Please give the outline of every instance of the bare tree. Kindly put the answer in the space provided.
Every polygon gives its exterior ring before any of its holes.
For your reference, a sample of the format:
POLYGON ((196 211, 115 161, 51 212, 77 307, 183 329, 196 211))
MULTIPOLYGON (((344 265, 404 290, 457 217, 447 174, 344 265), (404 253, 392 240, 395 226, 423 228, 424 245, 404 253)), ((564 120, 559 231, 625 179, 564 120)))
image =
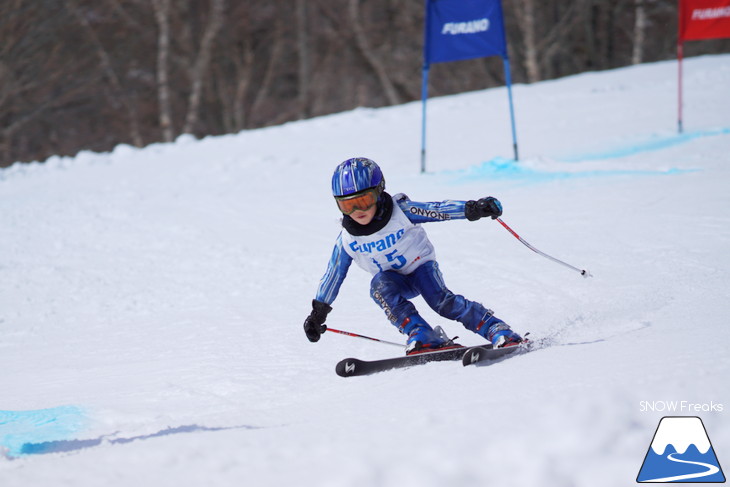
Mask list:
POLYGON ((235 88, 233 100, 233 117, 236 131, 242 130, 246 127, 245 104, 245 99, 252 81, 253 73, 254 55, 253 50, 249 43, 244 43, 243 53, 234 59, 235 69, 235 88))
POLYGON ((370 45, 362 25, 362 21, 359 12, 359 6, 360 0, 349 0, 349 14, 352 30, 354 34, 355 44, 357 48, 364 58, 369 66, 375 73, 379 81, 388 103, 392 105, 400 103, 400 99, 396 91, 380 58, 370 45))
POLYGON ((535 4, 534 0, 519 0, 518 4, 520 8, 517 9, 518 24, 522 33, 524 45, 524 64, 527 75, 528 82, 535 82, 541 80, 541 73, 538 55, 538 46, 536 28, 536 19, 535 4))
POLYGON ((299 101, 298 99, 299 109, 298 118, 303 119, 307 117, 309 113, 309 89, 310 65, 308 34, 308 19, 307 0, 296 0, 296 11, 298 67, 299 101))
POLYGON ((71 134, 70 126, 75 123, 74 110, 78 111, 82 105, 77 100, 95 90, 98 80, 93 73, 82 77, 78 75, 89 73, 91 52, 83 45, 73 48, 72 43, 79 41, 77 30, 68 27, 74 23, 62 3, 53 3, 45 5, 26 2, 22 0, 9 0, 0 4, 0 158, 0 165, 6 165, 19 159, 16 154, 32 154, 30 158, 40 159, 39 146, 46 151, 60 152, 78 143, 71 134), (60 137, 54 137, 42 129, 57 122, 60 126, 57 131, 69 132, 60 137))
POLYGON ((170 95, 169 67, 170 47, 170 4, 171 0, 151 0, 158 29, 157 52, 157 83, 159 110, 159 122, 164 142, 172 142, 174 138, 174 130, 172 120, 172 111, 170 95))
POLYGON ((76 4, 75 0, 66 0, 69 8, 73 13, 79 23, 87 34, 99 58, 101 68, 112 87, 111 96, 115 99, 111 100, 112 106, 119 102, 124 106, 129 122, 129 126, 130 136, 133 144, 138 147, 142 146, 143 142, 140 130, 138 114, 135 105, 126 94, 122 86, 121 82, 114 69, 110 55, 101 42, 86 17, 80 10, 76 4))
POLYGON ((633 39, 632 64, 639 64, 643 61, 644 55, 645 33, 648 25, 645 6, 645 0, 635 0, 635 17, 633 39))
MULTIPOLYGON (((424 15, 423 2, 396 0, 297 0, 286 2, 260 0, 0 0, 0 167, 21 160, 42 160, 54 154, 71 155, 81 150, 108 150, 118 143, 140 144, 173 140, 179 130, 198 135, 213 135, 350 109, 359 105, 375 107, 418 99, 424 15)), ((675 58, 677 0, 513 0, 504 2, 506 29, 515 82, 534 81, 634 63, 675 58)), ((433 94, 449 94, 503 84, 502 63, 495 57, 435 65, 431 81, 433 94)), ((688 44, 687 56, 730 51, 730 38, 688 44)))
POLYGON ((264 74, 251 104, 251 113, 257 115, 259 119, 262 118, 259 113, 264 102, 269 95, 273 86, 276 82, 276 70, 284 51, 285 43, 285 29, 279 17, 272 32, 273 38, 271 41, 271 50, 269 55, 266 60, 266 64, 260 67, 264 74))
POLYGON ((556 72, 560 72, 560 68, 555 65, 554 60, 571 56, 569 48, 570 44, 569 37, 581 20, 577 14, 579 2, 574 1, 569 3, 559 2, 553 5, 551 17, 540 22, 544 26, 543 33, 539 34, 538 53, 540 68, 539 79, 544 79, 548 77, 554 77, 556 72))
POLYGON ((212 56, 212 51, 215 39, 222 25, 225 4, 224 0, 212 0, 211 10, 206 28, 203 36, 198 54, 192 70, 192 80, 190 94, 188 100, 188 108, 183 133, 193 133, 194 128, 198 120, 198 116, 201 99, 201 94, 205 75, 208 69, 212 56))

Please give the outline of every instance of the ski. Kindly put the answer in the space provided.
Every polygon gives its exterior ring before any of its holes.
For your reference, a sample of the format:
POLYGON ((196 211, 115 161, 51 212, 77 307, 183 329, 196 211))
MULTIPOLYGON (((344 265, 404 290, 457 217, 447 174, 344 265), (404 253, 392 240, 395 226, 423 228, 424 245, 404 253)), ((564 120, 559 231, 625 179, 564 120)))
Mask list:
POLYGON ((462 363, 464 366, 476 364, 490 361, 494 361, 511 355, 524 353, 528 351, 528 344, 521 344, 515 346, 499 348, 494 348, 490 345, 474 347, 470 347, 462 356, 462 363))
POLYGON ((533 343, 526 341, 519 345, 501 348, 493 348, 491 344, 471 347, 457 346, 440 350, 371 361, 354 358, 347 358, 339 362, 336 366, 336 374, 342 377, 364 376, 395 369, 404 368, 439 361, 456 361, 461 360, 464 366, 495 361, 502 358, 521 354, 527 352, 533 343))
POLYGON ((438 361, 459 361, 468 349, 468 347, 459 346, 452 348, 396 357, 385 359, 369 361, 355 358, 347 358, 339 362, 336 366, 336 374, 342 377, 362 376, 399 368, 403 368, 438 361))

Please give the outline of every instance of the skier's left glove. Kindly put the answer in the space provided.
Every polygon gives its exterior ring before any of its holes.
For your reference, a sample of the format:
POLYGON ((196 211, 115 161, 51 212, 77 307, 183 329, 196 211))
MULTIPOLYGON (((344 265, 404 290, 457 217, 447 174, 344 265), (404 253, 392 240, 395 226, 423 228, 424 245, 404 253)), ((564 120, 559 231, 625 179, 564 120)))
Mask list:
POLYGON ((322 333, 326 332, 326 326, 324 325, 327 315, 332 309, 328 304, 313 299, 312 304, 313 310, 304 322, 304 330, 306 335, 310 342, 317 342, 320 338, 322 333))
POLYGON ((476 201, 472 200, 466 202, 465 209, 465 215, 468 220, 474 221, 484 217, 491 217, 492 219, 496 219, 502 215, 502 206, 498 199, 491 197, 485 197, 487 198, 482 198, 476 201))

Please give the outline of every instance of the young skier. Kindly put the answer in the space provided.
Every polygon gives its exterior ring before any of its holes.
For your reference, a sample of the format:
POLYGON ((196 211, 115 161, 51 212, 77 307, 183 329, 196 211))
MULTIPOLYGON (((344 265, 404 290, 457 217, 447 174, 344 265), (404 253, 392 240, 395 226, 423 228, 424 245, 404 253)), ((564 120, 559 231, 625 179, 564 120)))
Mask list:
POLYGON ((483 305, 451 292, 446 286, 435 257, 434 248, 420 223, 466 218, 472 222, 484 217, 498 218, 502 213, 501 203, 492 196, 473 201, 414 202, 402 193, 392 197, 384 191, 385 183, 381 169, 373 160, 359 157, 346 160, 337 167, 332 178, 332 191, 339 209, 343 213, 342 230, 338 237, 326 271, 321 280, 312 305, 313 310, 304 323, 304 330, 310 342, 317 342, 326 328, 325 321, 353 260, 361 267, 373 275, 370 292, 372 298, 384 311, 389 321, 407 336, 406 353, 411 354, 453 345, 440 327, 432 328, 420 315, 409 299, 421 295, 432 309, 445 318, 461 322, 466 328, 484 337, 496 347, 511 346, 521 342, 522 338, 483 305))

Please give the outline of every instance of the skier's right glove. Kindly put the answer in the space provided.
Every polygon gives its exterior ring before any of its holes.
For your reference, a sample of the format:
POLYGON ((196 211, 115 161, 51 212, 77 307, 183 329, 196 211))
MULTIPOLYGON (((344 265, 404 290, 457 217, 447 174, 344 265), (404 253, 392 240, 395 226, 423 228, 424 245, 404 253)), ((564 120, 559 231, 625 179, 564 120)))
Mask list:
POLYGON ((474 221, 486 217, 491 217, 492 219, 496 219, 502 215, 502 206, 498 199, 491 197, 482 198, 476 201, 471 200, 466 202, 465 207, 465 216, 470 221, 474 221))
POLYGON ((324 325, 327 315, 332 309, 328 304, 313 299, 312 304, 313 310, 304 322, 304 330, 306 335, 310 342, 317 342, 320 338, 322 333, 326 332, 326 326, 324 325))

